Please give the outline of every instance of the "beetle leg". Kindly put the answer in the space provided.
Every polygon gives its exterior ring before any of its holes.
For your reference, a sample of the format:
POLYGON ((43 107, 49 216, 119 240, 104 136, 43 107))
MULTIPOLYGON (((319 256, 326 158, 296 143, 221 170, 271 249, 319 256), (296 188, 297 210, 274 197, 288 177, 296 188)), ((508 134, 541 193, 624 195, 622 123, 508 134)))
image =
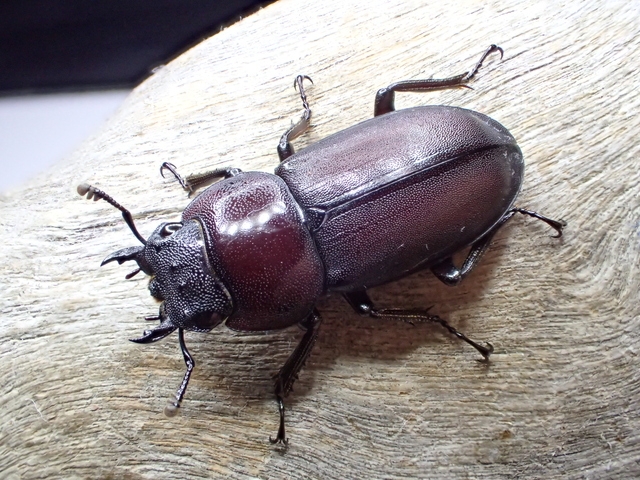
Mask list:
POLYGON ((456 267, 452 258, 448 258, 430 268, 437 278, 447 285, 452 286, 458 285, 476 266, 482 256, 488 248, 493 237, 500 228, 517 213, 531 216, 545 222, 556 230, 557 234, 554 238, 562 237, 562 228, 567 224, 563 221, 557 221, 541 215, 535 212, 515 207, 507 212, 493 228, 473 244, 461 268, 456 267))
POLYGON ((470 88, 464 83, 473 78, 482 65, 487 56, 494 52, 499 51, 502 59, 503 51, 499 46, 491 45, 483 54, 473 69, 466 73, 442 79, 407 80, 394 83, 385 88, 380 89, 376 95, 374 106, 374 116, 378 116, 395 110, 394 102, 395 92, 425 92, 453 88, 465 87, 470 88))
POLYGON ((482 354, 486 361, 493 351, 493 346, 487 342, 487 346, 483 346, 470 339, 450 325, 443 319, 436 315, 429 314, 427 309, 423 311, 417 310, 385 309, 377 309, 365 290, 342 294, 355 311, 361 315, 379 319, 400 319, 410 323, 421 322, 429 322, 436 323, 446 328, 449 332, 472 346, 482 354))
POLYGON ((551 237, 558 238, 562 237, 563 229, 567 224, 564 220, 554 220, 550 218, 537 213, 537 212, 527 210, 522 208, 514 207, 507 214, 519 213, 533 217, 542 221, 546 223, 554 229, 558 234, 551 237))
POLYGON ((198 174, 192 174, 185 178, 179 174, 175 165, 165 161, 160 168, 160 172, 164 179, 164 171, 165 169, 170 171, 178 181, 183 189, 188 192, 189 197, 198 189, 211 184, 215 181, 222 178, 230 178, 242 172, 240 169, 231 167, 225 167, 198 174))
POLYGON ((516 212, 509 211, 506 215, 502 217, 498 223, 482 237, 472 244, 471 248, 460 269, 453 263, 453 259, 450 257, 431 267, 431 270, 438 279, 449 286, 456 286, 477 266, 481 258, 489 247, 492 239, 497 232, 516 212))
MULTIPOLYGON (((167 318, 161 323, 157 326, 152 329, 145 330, 142 336, 137 338, 131 339, 129 340, 135 343, 143 344, 155 342, 164 338, 169 335, 175 331, 177 327, 167 318)), ((148 317, 145 319, 153 320, 162 318, 158 317, 148 317)))
POLYGON ((316 341, 318 334, 321 318, 318 312, 315 310, 303 321, 299 325, 307 330, 300 342, 280 370, 275 376, 275 393, 278 404, 280 419, 279 427, 276 439, 268 438, 272 444, 281 443, 286 445, 288 441, 285 436, 285 409, 283 400, 290 392, 299 372, 307 360, 316 341))
POLYGON ((311 112, 303 85, 303 80, 306 79, 313 83, 312 79, 305 75, 298 75, 294 82, 294 89, 297 85, 303 105, 304 111, 300 120, 286 131, 282 136, 277 147, 278 154, 281 162, 292 155, 294 152, 294 148, 290 142, 306 131, 310 127, 311 112))
POLYGON ((176 415, 179 407, 186 391, 187 386, 189 382, 191 374, 195 365, 195 361, 188 351, 184 341, 184 329, 178 328, 179 342, 187 369, 183 378, 183 380, 175 395, 175 401, 170 402, 170 404, 165 407, 164 412, 167 417, 172 417, 176 415))

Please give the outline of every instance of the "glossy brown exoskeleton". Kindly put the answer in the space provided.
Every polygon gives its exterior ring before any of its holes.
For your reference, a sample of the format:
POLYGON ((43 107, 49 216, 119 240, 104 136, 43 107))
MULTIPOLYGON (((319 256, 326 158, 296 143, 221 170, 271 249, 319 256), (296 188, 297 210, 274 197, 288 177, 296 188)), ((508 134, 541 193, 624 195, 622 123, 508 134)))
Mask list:
POLYGON ((523 156, 512 135, 499 123, 480 113, 450 106, 426 106, 394 111, 394 92, 422 92, 463 86, 474 76, 488 55, 502 49, 492 44, 471 72, 441 80, 415 80, 396 83, 377 92, 374 117, 322 140, 295 154, 290 141, 308 129, 311 115, 303 87, 304 75, 295 78, 304 106, 304 117, 283 135, 277 148, 281 162, 273 174, 226 168, 182 179, 172 164, 164 163, 160 171, 170 170, 188 192, 214 182, 187 206, 180 221, 160 225, 146 241, 137 231, 129 212, 102 191, 85 184, 78 187, 79 194, 104 199, 121 210, 128 225, 143 245, 116 251, 102 263, 135 261, 141 271, 152 277, 148 288, 153 296, 162 301, 158 315, 150 318, 160 324, 132 341, 140 343, 154 342, 177 330, 187 370, 175 400, 164 412, 174 414, 183 397, 194 363, 184 343, 184 330, 206 332, 222 323, 238 331, 271 331, 298 324, 307 332, 275 378, 275 393, 281 415, 277 438, 270 441, 286 443, 283 402, 316 341, 321 318, 314 305, 327 292, 340 292, 358 313, 372 317, 437 322, 488 358, 494 348, 475 343, 440 318, 425 311, 378 309, 370 300, 366 290, 428 267, 446 285, 456 285, 475 267, 496 232, 517 212, 545 221, 561 235, 564 223, 513 206, 524 176, 523 156), (470 246, 470 250, 461 267, 454 266, 452 256, 470 246))

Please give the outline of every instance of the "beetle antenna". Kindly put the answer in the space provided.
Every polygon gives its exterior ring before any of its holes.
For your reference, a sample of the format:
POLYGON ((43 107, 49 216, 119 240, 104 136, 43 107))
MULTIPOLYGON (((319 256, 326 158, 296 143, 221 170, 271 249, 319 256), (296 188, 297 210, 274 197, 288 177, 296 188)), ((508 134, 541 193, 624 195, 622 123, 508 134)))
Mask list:
POLYGON ((77 186, 77 191, 80 196, 86 196, 88 200, 93 198, 95 202, 101 198, 122 212, 123 218, 136 238, 144 245, 146 245, 146 241, 138 231, 134 223, 133 217, 130 212, 111 197, 103 191, 88 184, 84 183, 77 186))
POLYGON ((195 361, 188 351, 184 341, 184 331, 183 327, 178 329, 179 342, 187 369, 183 378, 183 380, 175 395, 175 401, 170 402, 164 409, 164 414, 168 417, 173 417, 178 413, 178 409, 185 394, 186 390, 192 371, 195 366, 195 361))

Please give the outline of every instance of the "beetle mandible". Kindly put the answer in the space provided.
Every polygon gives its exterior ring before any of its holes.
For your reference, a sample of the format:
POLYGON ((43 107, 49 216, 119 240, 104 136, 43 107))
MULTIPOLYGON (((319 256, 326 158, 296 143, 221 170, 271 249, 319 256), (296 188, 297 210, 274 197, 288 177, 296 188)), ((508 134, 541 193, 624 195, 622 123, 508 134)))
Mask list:
POLYGON ((446 285, 456 285, 473 270, 497 231, 517 212, 545 221, 561 236, 565 223, 514 206, 524 175, 523 156, 512 135, 496 121, 480 113, 452 106, 427 106, 394 110, 394 92, 422 92, 467 86, 488 55, 503 49, 491 44, 471 71, 444 79, 399 81, 377 92, 373 118, 332 135, 295 153, 291 142, 310 126, 311 114, 303 84, 307 76, 298 76, 295 81, 305 109, 301 119, 283 134, 277 148, 280 162, 274 173, 246 172, 229 167, 183 178, 172 164, 164 163, 159 170, 171 172, 187 192, 210 185, 185 208, 180 222, 161 223, 147 240, 137 230, 130 212, 101 190, 83 183, 77 193, 106 201, 120 210, 124 219, 142 246, 125 248, 108 255, 102 263, 134 261, 139 265, 126 279, 141 271, 150 276, 150 294, 161 302, 158 315, 146 318, 160 323, 132 342, 153 343, 176 331, 187 369, 174 401, 164 410, 168 416, 177 413, 195 364, 184 343, 184 330, 206 332, 224 322, 228 328, 244 332, 277 330, 298 324, 306 331, 298 345, 275 376, 275 395, 279 410, 279 426, 276 438, 269 441, 286 444, 284 401, 317 339, 321 318, 314 306, 321 295, 339 291, 358 314, 378 319, 402 319, 409 322, 436 322, 488 358, 494 347, 476 343, 428 310, 379 309, 370 300, 366 290, 428 268, 446 285), (460 268, 454 264, 452 256, 469 247, 469 251, 460 268))

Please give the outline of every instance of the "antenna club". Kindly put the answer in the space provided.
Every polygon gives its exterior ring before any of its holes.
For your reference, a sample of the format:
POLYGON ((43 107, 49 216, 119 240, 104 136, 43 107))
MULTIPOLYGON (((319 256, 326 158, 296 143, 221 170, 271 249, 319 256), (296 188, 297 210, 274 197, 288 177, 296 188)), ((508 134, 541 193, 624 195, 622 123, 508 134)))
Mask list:
POLYGON ((82 183, 77 186, 77 191, 80 196, 84 196, 85 195, 92 189, 91 185, 90 185, 86 183, 82 183))
MULTIPOLYGON (((123 218, 136 238, 144 245, 146 245, 146 241, 136 229, 132 215, 126 208, 121 205, 105 192, 90 185, 85 183, 83 183, 77 186, 77 191, 79 195, 84 196, 88 199, 92 199, 95 201, 102 199, 122 212, 123 218)), ((135 275, 132 271, 131 276, 135 275)))
POLYGON ((173 402, 169 402, 169 404, 164 408, 163 412, 166 416, 170 418, 176 416, 179 412, 179 405, 173 402))

